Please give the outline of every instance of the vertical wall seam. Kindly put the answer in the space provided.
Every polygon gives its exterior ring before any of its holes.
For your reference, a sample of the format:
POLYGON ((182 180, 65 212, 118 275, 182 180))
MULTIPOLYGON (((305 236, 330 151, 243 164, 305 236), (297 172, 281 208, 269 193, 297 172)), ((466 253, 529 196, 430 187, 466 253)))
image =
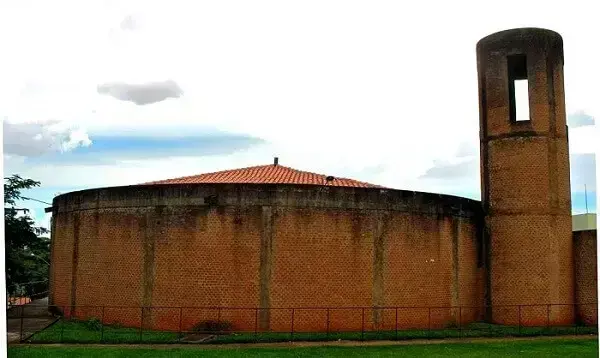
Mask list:
POLYGON ((453 217, 452 220, 452 306, 456 306, 460 305, 459 284, 459 243, 460 239, 461 219, 460 217, 453 217))
POLYGON ((151 307, 153 303, 153 295, 155 276, 155 249, 157 232, 162 225, 156 223, 156 221, 163 218, 163 206, 156 206, 154 212, 144 215, 143 224, 143 239, 142 243, 143 247, 142 290, 142 306, 145 307, 142 316, 144 324, 151 325, 152 314, 147 307, 151 307))
POLYGON ((48 283, 49 281, 48 290, 48 305, 54 305, 54 288, 55 273, 54 267, 55 257, 56 254, 55 249, 56 229, 57 225, 56 224, 57 211, 54 207, 50 219, 51 220, 50 243, 50 265, 48 269, 48 283))
MULTIPOLYGON (((547 142, 548 178, 550 207, 549 224, 548 232, 551 238, 550 247, 550 252, 552 259, 550 264, 551 276, 556 277, 560 277, 560 262, 555 261, 558 257, 558 241, 556 237, 556 218, 559 213, 558 197, 557 166, 557 146, 556 103, 554 87, 554 78, 553 74, 554 66, 549 56, 546 60, 547 91, 549 110, 549 126, 547 142)), ((549 289, 550 293, 549 302, 555 302, 560 295, 558 286, 554 285, 550 285, 549 289)))
POLYGON ((79 213, 73 213, 73 231, 74 239, 72 259, 71 278, 71 302, 70 302, 72 310, 71 315, 75 315, 75 307, 77 304, 76 296, 77 294, 77 282, 78 260, 79 250, 80 228, 80 220, 79 213))
MULTIPOLYGON (((386 211, 378 210, 375 217, 376 217, 373 239, 373 273, 372 296, 372 302, 373 306, 378 307, 385 306, 384 297, 384 274, 385 248, 386 220, 387 222, 386 211)), ((381 310, 373 310, 373 320, 376 325, 381 323, 381 310)))
POLYGON ((267 330, 270 325, 270 309, 271 303, 270 294, 272 271, 273 237, 274 219, 272 206, 263 206, 261 214, 261 236, 260 255, 259 278, 259 306, 261 308, 259 315, 259 323, 261 330, 267 330))
MULTIPOLYGON (((481 159, 482 163, 481 170, 482 209, 480 225, 482 225, 481 234, 484 274, 484 306, 490 307, 492 303, 491 270, 491 266, 492 254, 491 250, 490 223, 488 218, 490 205, 489 182, 490 178, 489 169, 489 142, 487 141, 488 135, 487 90, 486 91, 487 79, 485 69, 487 66, 487 58, 484 58, 479 55, 480 59, 479 67, 480 107, 480 143, 481 159)), ((491 320, 491 310, 486 308, 485 313, 486 320, 491 320)))

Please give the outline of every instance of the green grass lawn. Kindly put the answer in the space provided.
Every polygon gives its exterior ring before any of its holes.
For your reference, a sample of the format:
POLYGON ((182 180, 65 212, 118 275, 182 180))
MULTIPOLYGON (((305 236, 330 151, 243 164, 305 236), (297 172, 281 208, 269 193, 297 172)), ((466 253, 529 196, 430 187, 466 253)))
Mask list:
POLYGON ((551 340, 529 341, 510 341, 494 343, 467 343, 384 346, 356 347, 319 347, 293 348, 203 349, 197 346, 190 346, 190 348, 155 348, 87 347, 13 347, 8 349, 8 357, 124 357, 194 357, 198 356, 207 357, 361 357, 369 356, 376 357, 551 357, 598 357, 598 344, 597 339, 574 340, 566 340, 558 338, 551 340))
MULTIPOLYGON (((482 323, 475 323, 461 329, 419 330, 379 331, 380 332, 306 333, 297 332, 293 334, 289 333, 261 332, 257 334, 253 332, 247 333, 234 333, 218 336, 206 343, 238 343, 261 342, 310 341, 351 340, 400 340, 426 338, 490 337, 523 336, 589 334, 597 334, 597 327, 524 327, 520 328, 516 327, 494 325, 482 323)), ((181 338, 177 332, 150 331, 144 331, 134 328, 123 328, 98 325, 91 325, 87 322, 63 320, 34 335, 27 341, 33 343, 176 343, 181 338)))

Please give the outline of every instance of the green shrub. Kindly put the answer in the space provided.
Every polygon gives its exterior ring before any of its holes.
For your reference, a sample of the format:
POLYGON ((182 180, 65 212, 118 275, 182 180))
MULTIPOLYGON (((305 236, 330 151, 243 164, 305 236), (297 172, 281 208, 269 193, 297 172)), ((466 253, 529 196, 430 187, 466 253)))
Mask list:
POLYGON ((445 328, 448 329, 458 329, 459 327, 459 325, 455 318, 452 318, 446 323, 445 328))
POLYGON ((102 328, 102 322, 97 318, 93 317, 89 319, 84 323, 87 329, 94 331, 100 331, 102 328))

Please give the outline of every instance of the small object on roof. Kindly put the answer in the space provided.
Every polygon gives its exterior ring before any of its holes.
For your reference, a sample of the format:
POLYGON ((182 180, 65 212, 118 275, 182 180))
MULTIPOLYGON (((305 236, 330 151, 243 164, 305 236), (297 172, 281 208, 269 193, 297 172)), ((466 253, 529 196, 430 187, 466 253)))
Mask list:
POLYGON ((278 157, 274 157, 274 164, 275 166, 278 165, 279 159, 278 157))
POLYGON ((326 179, 327 182, 333 181, 335 178, 332 176, 327 176, 326 179))

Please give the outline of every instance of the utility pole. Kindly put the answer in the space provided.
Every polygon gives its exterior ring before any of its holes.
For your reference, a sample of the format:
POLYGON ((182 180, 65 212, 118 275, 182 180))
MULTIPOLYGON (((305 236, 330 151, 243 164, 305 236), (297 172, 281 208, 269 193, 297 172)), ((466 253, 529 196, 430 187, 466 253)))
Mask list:
POLYGON ((588 208, 587 195, 587 186, 588 185, 584 184, 584 188, 585 202, 586 210, 586 214, 589 214, 588 208))

